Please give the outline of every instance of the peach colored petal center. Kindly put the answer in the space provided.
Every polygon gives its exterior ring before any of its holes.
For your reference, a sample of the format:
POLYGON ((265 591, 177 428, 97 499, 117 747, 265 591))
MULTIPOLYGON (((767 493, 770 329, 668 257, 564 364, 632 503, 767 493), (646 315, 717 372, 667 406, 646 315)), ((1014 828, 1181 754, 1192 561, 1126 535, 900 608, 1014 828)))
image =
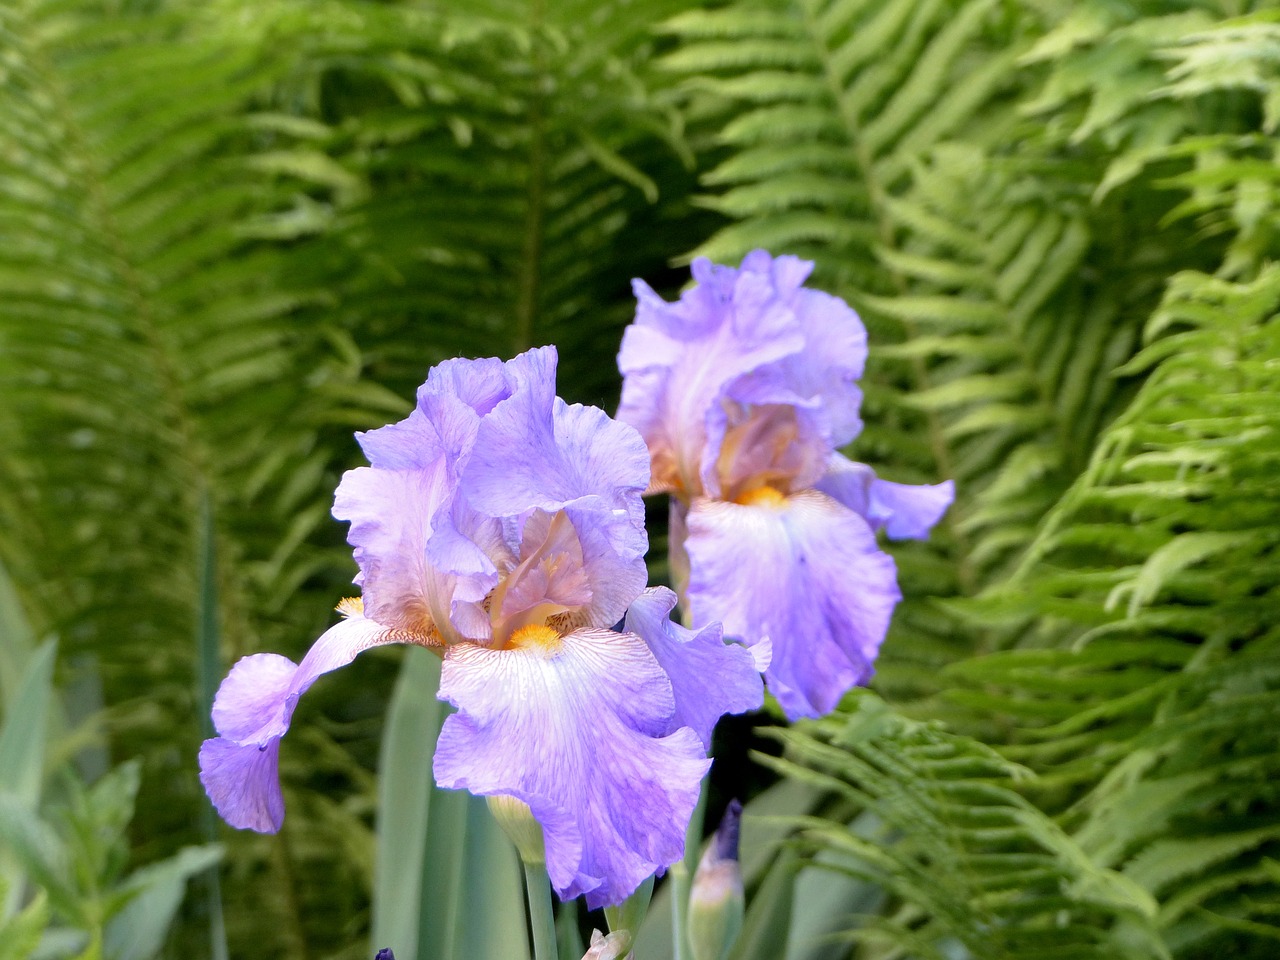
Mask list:
POLYGON ((791 492, 796 478, 811 472, 810 459, 816 455, 812 445, 802 442, 795 408, 789 405, 771 404, 748 407, 730 402, 726 404, 729 419, 716 463, 721 499, 746 503, 743 498, 756 489, 769 488, 784 494, 791 492))
POLYGON ((577 625, 577 613, 591 602, 592 594, 587 578, 582 547, 573 524, 562 510, 553 515, 537 512, 526 521, 521 544, 519 562, 494 590, 489 599, 494 647, 527 646, 532 636, 543 637, 542 631, 549 631, 556 639, 577 625))

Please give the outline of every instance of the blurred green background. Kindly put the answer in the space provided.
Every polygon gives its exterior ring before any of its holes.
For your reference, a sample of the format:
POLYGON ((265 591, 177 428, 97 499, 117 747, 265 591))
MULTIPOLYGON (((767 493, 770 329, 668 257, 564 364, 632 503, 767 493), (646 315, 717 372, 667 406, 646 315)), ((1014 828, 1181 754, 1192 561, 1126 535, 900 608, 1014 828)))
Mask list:
MULTIPOLYGON (((894 545, 905 593, 874 684, 831 719, 779 733, 766 716, 731 726, 712 806, 746 789, 749 917, 736 958, 1274 957, 1280 949, 1280 660, 1279 223, 1280 13, 1273 3, 1116 0, 747 0, 700 6, 665 0, 382 2, 346 0, 0 0, 0 850, 0 957, 358 958, 391 944, 400 958, 514 956, 524 949, 515 867, 476 804, 428 791, 429 732, 439 721, 429 662, 384 649, 316 685, 281 752, 288 819, 279 837, 235 833, 214 822, 195 774, 215 684, 239 655, 268 649, 297 659, 328 624, 356 569, 328 507, 340 472, 361 462, 351 433, 404 416, 429 366, 451 355, 508 357, 535 344, 559 345, 561 396, 613 409, 620 386, 613 362, 637 275, 673 297, 697 252, 731 264, 755 246, 816 260, 815 285, 849 299, 871 332, 863 433, 850 450, 890 480, 957 483, 958 502, 930 544, 894 545)), ((664 507, 651 509, 653 581, 664 578, 664 507)), ((638 956, 665 957, 658 910, 638 956)))

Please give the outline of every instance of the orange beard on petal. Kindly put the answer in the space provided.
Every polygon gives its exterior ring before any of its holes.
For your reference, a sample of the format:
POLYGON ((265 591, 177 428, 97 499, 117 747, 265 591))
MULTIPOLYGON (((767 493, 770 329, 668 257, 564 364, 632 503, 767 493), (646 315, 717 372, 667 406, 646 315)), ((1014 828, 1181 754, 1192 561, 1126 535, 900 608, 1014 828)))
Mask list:
POLYGON ((544 655, 549 655, 559 650, 562 640, 560 633, 554 628, 544 624, 530 624, 518 628, 512 632, 509 643, 512 648, 521 649, 532 649, 544 655))
MULTIPOLYGON (((385 628, 379 636, 378 643, 389 642, 405 643, 432 648, 443 648, 444 641, 429 613, 425 601, 418 598, 412 598, 403 604, 403 612, 395 617, 392 622, 383 624, 385 628)), ((335 608, 346 619, 365 619, 363 597, 349 597, 341 600, 335 608)))
POLYGON ((773 487, 767 486, 759 486, 746 491, 735 498, 734 502, 744 505, 765 507, 780 509, 786 504, 787 496, 773 487))

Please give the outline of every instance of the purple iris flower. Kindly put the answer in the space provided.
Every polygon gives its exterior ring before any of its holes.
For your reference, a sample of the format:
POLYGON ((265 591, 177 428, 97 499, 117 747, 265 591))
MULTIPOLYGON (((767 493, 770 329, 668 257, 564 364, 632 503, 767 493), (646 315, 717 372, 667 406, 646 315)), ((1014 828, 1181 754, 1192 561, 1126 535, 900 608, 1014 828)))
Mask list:
POLYGON ((812 263, 756 250, 735 269, 696 259, 691 269, 697 284, 674 303, 663 302, 642 280, 634 283, 638 304, 635 322, 626 330, 618 360, 625 380, 617 418, 638 428, 650 449, 653 473, 649 491, 672 494, 672 568, 695 626, 721 621, 727 635, 772 648, 766 682, 790 718, 826 715, 850 687, 867 681, 899 596, 894 560, 877 545, 877 529, 894 538, 925 538, 953 500, 953 482, 913 487, 879 479, 871 468, 836 453, 861 431, 859 379, 866 359, 866 332, 856 313, 839 298, 803 287, 812 263))
POLYGON ((284 813, 277 768, 278 749, 299 697, 322 674, 347 664, 364 648, 403 642, 432 648, 444 658, 439 696, 458 708, 443 724, 434 759, 435 780, 443 787, 513 797, 527 804, 544 829, 548 874, 563 899, 585 894, 591 907, 620 903, 645 878, 682 857, 684 832, 697 799, 713 724, 721 714, 759 707, 764 692, 749 650, 723 642, 719 623, 688 631, 669 620, 676 596, 664 588, 647 589, 641 495, 649 479, 649 456, 637 431, 592 407, 566 404, 555 396, 555 350, 541 347, 507 362, 452 360, 433 368, 408 419, 357 436, 372 466, 347 472, 336 493, 334 515, 349 522, 363 600, 343 601, 344 619, 321 636, 299 664, 270 653, 240 659, 218 691, 212 714, 219 737, 205 742, 200 751, 201 780, 219 812, 231 825, 266 832, 279 830, 284 813), (621 633, 609 628, 625 617, 621 633))

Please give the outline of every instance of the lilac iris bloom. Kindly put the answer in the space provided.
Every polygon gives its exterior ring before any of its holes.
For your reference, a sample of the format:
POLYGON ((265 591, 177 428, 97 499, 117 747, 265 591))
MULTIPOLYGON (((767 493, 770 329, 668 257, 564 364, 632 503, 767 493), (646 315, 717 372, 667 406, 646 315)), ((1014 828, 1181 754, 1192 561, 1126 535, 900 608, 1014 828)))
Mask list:
POLYGON ((349 522, 363 598, 338 607, 346 617, 319 638, 299 665, 272 653, 240 659, 219 689, 212 713, 218 734, 200 750, 201 780, 220 813, 231 825, 266 832, 279 830, 284 813, 277 768, 278 749, 299 697, 322 674, 347 664, 363 649, 387 643, 418 644, 444 657, 439 696, 458 708, 442 725, 433 767, 439 785, 524 801, 543 827, 549 876, 563 899, 585 894, 591 907, 619 903, 647 876, 682 857, 684 833, 698 795, 712 728, 720 714, 757 708, 764 692, 748 649, 723 643, 718 623, 691 632, 669 620, 676 596, 664 588, 646 589, 642 495, 649 478, 649 458, 639 434, 595 408, 566 404, 555 396, 555 350, 541 347, 511 360, 447 361, 432 370, 408 419, 357 437, 372 466, 347 472, 336 493, 334 515, 349 522), (621 633, 609 628, 625 617, 621 633))
POLYGON ((727 634, 772 649, 765 680, 790 718, 828 714, 850 687, 867 681, 899 596, 894 560, 877 546, 877 529, 894 538, 924 538, 953 500, 953 483, 914 487, 882 480, 869 468, 835 452, 861 431, 859 380, 866 356, 866 332, 856 313, 839 298, 802 287, 813 265, 788 255, 775 258, 758 249, 737 270, 697 259, 691 268, 697 284, 674 303, 663 302, 643 281, 634 281, 638 304, 635 322, 626 330, 618 361, 625 380, 618 418, 638 428, 649 446, 654 474, 649 491, 672 494, 672 566, 695 626, 721 621, 727 634))

